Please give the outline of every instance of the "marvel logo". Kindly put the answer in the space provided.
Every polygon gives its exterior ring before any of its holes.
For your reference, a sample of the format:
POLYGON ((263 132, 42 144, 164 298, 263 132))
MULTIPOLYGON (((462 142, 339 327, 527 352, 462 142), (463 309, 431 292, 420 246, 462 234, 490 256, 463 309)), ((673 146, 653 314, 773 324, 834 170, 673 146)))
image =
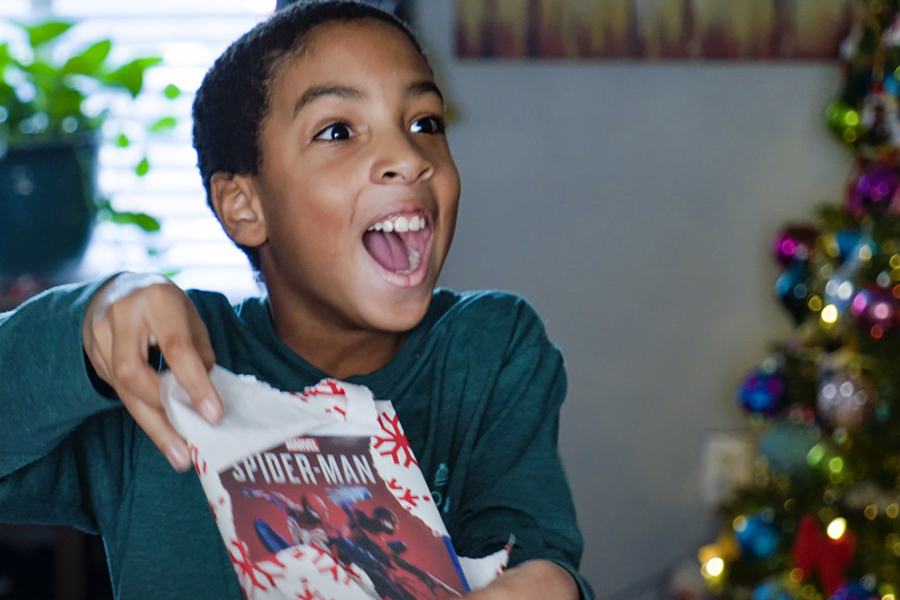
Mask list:
POLYGON ((319 448, 318 441, 314 438, 307 437, 305 438, 294 438, 286 441, 286 449, 293 452, 300 452, 319 453, 319 448))

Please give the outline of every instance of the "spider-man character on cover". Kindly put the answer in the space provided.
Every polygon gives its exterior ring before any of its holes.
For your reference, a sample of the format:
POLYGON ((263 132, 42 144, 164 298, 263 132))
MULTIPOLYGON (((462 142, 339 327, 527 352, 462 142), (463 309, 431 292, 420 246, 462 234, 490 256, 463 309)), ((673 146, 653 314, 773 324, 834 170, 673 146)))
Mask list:
POLYGON ((407 572, 423 583, 433 598, 460 596, 458 592, 433 575, 409 562, 402 556, 407 550, 407 545, 396 537, 400 522, 393 510, 383 506, 376 506, 370 515, 356 507, 356 503, 372 499, 371 491, 361 486, 341 486, 327 489, 329 500, 341 508, 347 517, 342 527, 338 528, 326 521, 329 515, 327 505, 318 495, 310 493, 301 494, 297 503, 281 493, 247 488, 241 489, 246 497, 265 500, 276 505, 285 515, 293 543, 289 542, 262 518, 254 519, 254 528, 260 541, 267 550, 274 553, 298 544, 311 544, 329 551, 338 563, 374 598, 381 600, 416 600, 417 596, 412 590, 407 572))

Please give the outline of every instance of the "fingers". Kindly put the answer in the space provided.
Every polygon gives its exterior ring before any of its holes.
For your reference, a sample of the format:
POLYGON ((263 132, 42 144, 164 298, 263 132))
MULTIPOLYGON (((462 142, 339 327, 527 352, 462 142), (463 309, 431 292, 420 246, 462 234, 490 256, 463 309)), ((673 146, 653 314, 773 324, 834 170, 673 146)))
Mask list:
POLYGON ((97 325, 108 329, 111 346, 107 360, 109 376, 107 380, 117 392, 123 404, 138 424, 166 457, 176 470, 185 471, 190 467, 189 449, 186 443, 171 425, 163 409, 160 398, 158 372, 147 361, 150 346, 155 345, 157 334, 152 333, 154 329, 151 319, 133 319, 134 309, 124 302, 110 306, 107 317, 97 325))
POLYGON ((215 357, 207 330, 194 306, 184 292, 170 282, 151 278, 145 281, 131 274, 121 275, 129 286, 127 293, 122 292, 124 285, 109 285, 107 290, 101 290, 89 306, 83 331, 84 348, 97 374, 114 388, 128 411, 177 470, 190 468, 189 448, 169 422, 160 401, 158 372, 148 362, 150 347, 158 347, 167 363, 199 412, 210 422, 217 422, 223 414, 221 401, 209 377, 209 371, 215 364, 215 357))
MULTIPOLYGON (((193 337, 185 335, 185 329, 177 329, 169 332, 165 337, 159 337, 159 347, 166 361, 176 378, 185 390, 195 407, 205 419, 211 423, 217 422, 222 416, 222 404, 208 374, 208 364, 215 364, 211 348, 203 349, 197 348, 193 337)), ((204 337, 209 345, 208 336, 204 337)))
POLYGON ((151 406, 138 397, 125 392, 120 394, 121 400, 136 422, 165 456, 172 466, 177 470, 183 472, 192 467, 188 445, 178 434, 171 425, 161 406, 151 406))

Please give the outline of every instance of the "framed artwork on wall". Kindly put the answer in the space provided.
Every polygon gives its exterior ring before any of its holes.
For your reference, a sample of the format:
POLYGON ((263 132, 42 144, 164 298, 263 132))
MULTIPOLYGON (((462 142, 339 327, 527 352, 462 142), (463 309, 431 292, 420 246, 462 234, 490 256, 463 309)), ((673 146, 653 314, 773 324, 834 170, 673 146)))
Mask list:
POLYGON ((824 60, 837 58, 839 43, 849 32, 857 16, 857 2, 853 0, 456 0, 456 53, 461 58, 591 59, 614 58, 637 59, 824 60))

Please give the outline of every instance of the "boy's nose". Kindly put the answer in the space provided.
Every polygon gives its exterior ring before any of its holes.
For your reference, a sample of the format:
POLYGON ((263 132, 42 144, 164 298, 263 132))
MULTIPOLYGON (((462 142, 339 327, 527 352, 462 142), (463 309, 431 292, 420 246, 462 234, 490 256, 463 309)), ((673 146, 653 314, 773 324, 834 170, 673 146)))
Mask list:
POLYGON ((433 165, 418 146, 410 139, 409 134, 396 133, 382 143, 378 151, 379 155, 373 165, 371 174, 373 183, 412 183, 430 178, 434 171, 433 165))

